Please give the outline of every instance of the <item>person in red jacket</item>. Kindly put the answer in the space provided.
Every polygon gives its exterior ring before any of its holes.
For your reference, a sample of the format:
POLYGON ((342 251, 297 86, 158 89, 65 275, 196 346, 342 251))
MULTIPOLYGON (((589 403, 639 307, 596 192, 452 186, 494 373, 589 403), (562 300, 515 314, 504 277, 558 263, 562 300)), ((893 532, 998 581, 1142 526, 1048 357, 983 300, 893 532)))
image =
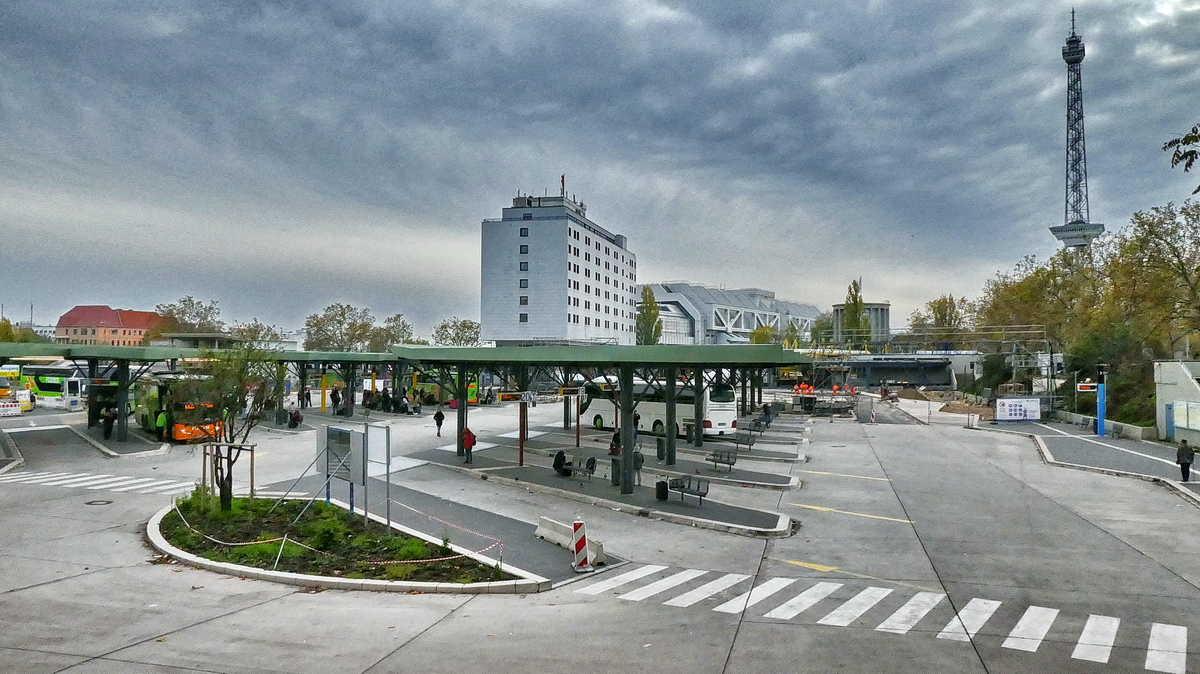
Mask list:
POLYGON ((476 443, 476 437, 468 427, 464 427, 462 435, 462 441, 465 452, 465 459, 464 463, 468 464, 472 462, 472 450, 476 443))

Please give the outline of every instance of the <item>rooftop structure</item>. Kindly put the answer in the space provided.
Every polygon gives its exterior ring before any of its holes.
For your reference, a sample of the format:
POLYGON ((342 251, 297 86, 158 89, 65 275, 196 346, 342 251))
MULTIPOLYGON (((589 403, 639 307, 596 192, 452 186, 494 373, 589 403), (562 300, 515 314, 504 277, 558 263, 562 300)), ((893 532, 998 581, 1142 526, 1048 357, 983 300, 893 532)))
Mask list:
POLYGON ((792 325, 800 336, 808 333, 821 311, 811 304, 777 299, 774 292, 757 288, 727 289, 680 282, 647 284, 653 290, 663 325, 662 344, 742 344, 750 342, 750 332, 767 325, 783 334, 792 325))
POLYGON ((83 344, 125 346, 138 346, 148 332, 163 319, 156 312, 113 309, 106 305, 80 305, 73 308, 60 317, 56 326, 54 337, 56 342, 71 344, 83 344))

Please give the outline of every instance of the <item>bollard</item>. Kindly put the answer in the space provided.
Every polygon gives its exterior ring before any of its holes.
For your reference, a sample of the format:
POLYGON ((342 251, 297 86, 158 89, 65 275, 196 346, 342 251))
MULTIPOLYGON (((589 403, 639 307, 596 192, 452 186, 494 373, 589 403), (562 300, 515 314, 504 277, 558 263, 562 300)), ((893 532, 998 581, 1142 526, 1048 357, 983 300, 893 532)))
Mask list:
POLYGON ((575 572, 580 573, 594 572, 594 568, 590 564, 587 540, 584 522, 578 519, 573 522, 573 541, 572 545, 574 553, 573 568, 575 572))

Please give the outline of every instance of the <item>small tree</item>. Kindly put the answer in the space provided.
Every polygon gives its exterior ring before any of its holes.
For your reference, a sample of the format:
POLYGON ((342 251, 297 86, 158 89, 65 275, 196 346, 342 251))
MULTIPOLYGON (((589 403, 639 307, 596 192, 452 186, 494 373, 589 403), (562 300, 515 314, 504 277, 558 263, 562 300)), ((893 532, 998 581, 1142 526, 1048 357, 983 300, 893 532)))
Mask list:
POLYGON ((211 300, 206 303, 199 301, 188 295, 173 303, 159 304, 154 309, 162 319, 143 337, 143 343, 147 343, 165 333, 180 332, 207 333, 224 332, 225 324, 220 318, 220 311, 217 300, 211 300))
POLYGON ((229 349, 201 351, 206 362, 205 375, 195 381, 199 399, 212 404, 212 409, 219 423, 219 446, 213 457, 216 488, 218 492, 221 510, 227 511, 232 508, 233 468, 251 431, 267 413, 277 407, 283 393, 282 379, 287 365, 273 356, 273 352, 265 348, 265 337, 279 333, 276 329, 256 323, 241 327, 242 334, 249 337, 229 349))
POLYGON ((460 319, 456 317, 444 320, 435 327, 432 336, 434 345, 455 346, 478 346, 481 327, 480 323, 466 319, 460 319))
POLYGON ((660 313, 653 290, 649 285, 642 285, 641 300, 637 308, 635 324, 636 345, 654 345, 660 342, 663 328, 660 313))
POLYGON ((402 314, 397 314, 385 319, 383 326, 377 326, 371 329, 367 347, 368 352, 387 352, 394 345, 414 342, 412 325, 404 319, 402 314))
POLYGON ((851 348, 865 346, 870 340, 870 325, 861 294, 861 289, 859 280, 855 280, 849 285, 843 311, 841 330, 842 340, 851 348))
POLYGON ((751 331, 749 338, 750 344, 768 344, 775 343, 778 339, 779 334, 772 326, 761 326, 751 331))
POLYGON ((810 329, 810 342, 815 346, 831 343, 833 337, 833 325, 834 321, 832 312, 824 312, 815 319, 810 329))

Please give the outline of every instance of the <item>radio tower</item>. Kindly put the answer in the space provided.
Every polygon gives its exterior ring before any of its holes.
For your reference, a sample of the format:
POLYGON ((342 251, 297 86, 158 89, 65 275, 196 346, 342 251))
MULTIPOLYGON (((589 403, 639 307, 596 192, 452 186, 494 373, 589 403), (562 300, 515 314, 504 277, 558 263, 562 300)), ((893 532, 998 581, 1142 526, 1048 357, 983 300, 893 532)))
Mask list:
POLYGON ((1081 63, 1086 53, 1082 39, 1075 31, 1075 12, 1073 8, 1071 33, 1062 49, 1062 56, 1067 65, 1067 114, 1065 224, 1049 228, 1051 232, 1068 247, 1077 248, 1086 247, 1105 230, 1104 224, 1089 222, 1084 121, 1082 98, 1081 63))

